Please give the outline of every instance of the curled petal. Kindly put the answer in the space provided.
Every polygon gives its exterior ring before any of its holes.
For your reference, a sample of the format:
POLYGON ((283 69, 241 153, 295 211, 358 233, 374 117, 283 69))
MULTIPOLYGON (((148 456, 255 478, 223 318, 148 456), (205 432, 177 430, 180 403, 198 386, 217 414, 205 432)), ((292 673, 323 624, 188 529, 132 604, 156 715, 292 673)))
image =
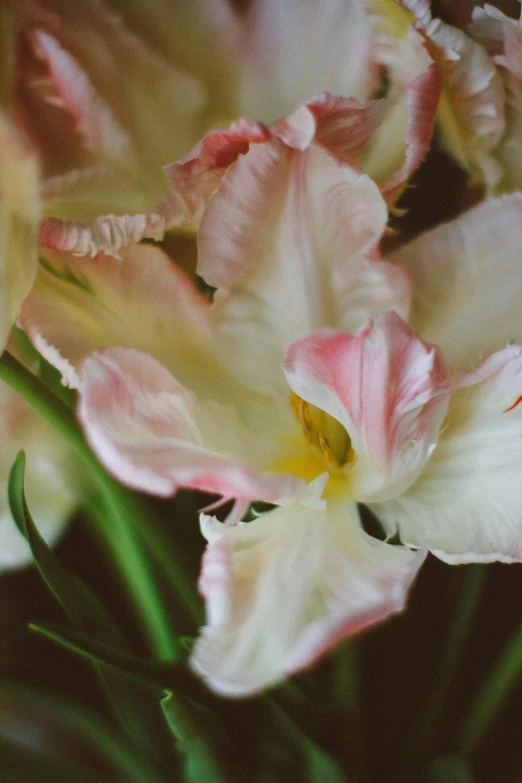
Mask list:
POLYGON ((78 256, 89 255, 93 257, 101 251, 121 259, 120 250, 129 244, 141 241, 145 233, 146 217, 142 215, 118 217, 114 215, 99 217, 90 227, 68 221, 51 218, 44 220, 40 228, 39 243, 41 247, 56 250, 70 252, 78 256))
POLYGON ((211 131, 188 153, 175 163, 166 166, 164 170, 172 191, 185 205, 187 221, 198 223, 210 197, 217 189, 227 169, 250 150, 251 146, 278 139, 294 150, 305 151, 314 141, 325 146, 335 155, 346 162, 355 161, 382 118, 383 104, 378 101, 360 105, 355 100, 336 98, 324 92, 292 114, 268 126, 242 119, 231 125, 228 129, 211 131))
POLYGON ((269 139, 271 135, 266 127, 260 124, 241 119, 226 130, 217 130, 209 132, 193 149, 178 161, 165 167, 164 171, 172 192, 178 195, 186 206, 187 221, 198 223, 200 219, 207 202, 213 192, 217 189, 222 178, 227 169, 239 156, 248 152, 250 145, 260 143, 269 139))
MULTIPOLYGON (((355 503, 325 505, 310 498, 270 511, 251 523, 228 528, 213 518, 201 515, 202 531, 209 542, 203 560, 199 586, 206 600, 207 622, 196 645, 191 662, 194 669, 203 676, 212 689, 225 696, 247 696, 268 687, 310 665, 342 639, 357 633, 403 608, 407 592, 424 556, 371 538, 361 529, 355 503)), ((324 483, 321 476, 315 483, 319 494, 324 483)))
POLYGON ((522 296, 522 280, 518 271, 520 264, 520 248, 522 244, 522 194, 515 193, 508 196, 488 200, 456 219, 421 235, 394 253, 392 258, 406 267, 411 274, 413 296, 411 322, 414 329, 439 346, 450 364, 468 369, 476 366, 483 354, 488 354, 501 348, 511 339, 522 340, 522 314, 520 304, 522 296))
MULTIPOLYGON (((290 498, 301 491, 302 482, 292 477, 260 475, 247 466, 234 461, 233 455, 212 450, 205 441, 206 429, 199 426, 195 397, 153 358, 134 350, 115 348, 96 354, 83 362, 79 372, 80 397, 78 415, 91 446, 107 469, 122 482, 136 489, 162 496, 173 495, 180 486, 242 500, 260 499, 270 503, 290 498)), ((211 439, 217 439, 212 427, 220 429, 220 420, 210 421, 206 417, 207 427, 211 439)), ((223 424, 231 429, 234 423, 230 421, 223 424)), ((226 411, 222 408, 219 412, 223 418, 226 411)))
POLYGON ((493 62, 484 48, 461 31, 435 19, 426 26, 425 31, 431 52, 442 75, 444 86, 438 116, 441 132, 441 142, 449 154, 474 177, 481 179, 490 190, 495 187, 502 173, 500 167, 491 154, 505 131, 504 92, 501 79, 496 70, 493 62))
POLYGON ((354 336, 332 330, 319 332, 294 343, 289 350, 283 367, 289 384, 299 397, 328 413, 343 425, 350 438, 354 456, 345 465, 352 496, 363 502, 382 500, 393 497, 408 487, 423 469, 437 441, 439 430, 448 407, 449 393, 448 371, 439 349, 422 341, 395 313, 388 313, 368 323, 354 336))
POLYGON ((383 186, 383 190, 388 200, 396 200, 402 191, 404 185, 422 162, 429 151, 435 117, 439 102, 442 84, 440 74, 436 65, 432 63, 427 69, 416 77, 407 85, 404 104, 407 114, 407 121, 405 133, 406 151, 404 161, 400 167, 383 186))
POLYGON ((315 116, 317 124, 316 141, 324 146, 337 158, 346 163, 355 164, 358 156, 362 151, 375 131, 382 121, 386 111, 386 103, 381 100, 363 104, 357 102, 350 98, 346 99, 337 99, 326 93, 307 105, 315 116))
POLYGON ((392 501, 374 506, 374 510, 388 530, 398 530, 403 541, 411 545, 428 547, 436 556, 449 563, 484 562, 513 562, 522 560, 522 484, 520 480, 522 455, 522 347, 513 344, 490 356, 475 372, 461 378, 460 387, 452 393, 446 424, 431 458, 422 474, 406 493, 392 501))
POLYGON ((495 156, 504 168, 502 178, 498 184, 498 190, 509 190, 520 189, 522 184, 522 29, 519 22, 506 16, 496 8, 487 5, 482 8, 474 8, 473 21, 468 29, 470 35, 484 45, 497 64, 501 66, 498 71, 504 85, 505 95, 506 131, 495 151, 495 156))
POLYGON ((411 17, 394 2, 384 3, 380 13, 373 15, 376 39, 376 58, 386 69, 390 85, 386 100, 388 111, 365 151, 362 158, 362 168, 379 183, 389 203, 394 203, 401 194, 409 178, 423 160, 428 150, 441 91, 440 73, 427 49, 424 35, 410 25, 411 17))

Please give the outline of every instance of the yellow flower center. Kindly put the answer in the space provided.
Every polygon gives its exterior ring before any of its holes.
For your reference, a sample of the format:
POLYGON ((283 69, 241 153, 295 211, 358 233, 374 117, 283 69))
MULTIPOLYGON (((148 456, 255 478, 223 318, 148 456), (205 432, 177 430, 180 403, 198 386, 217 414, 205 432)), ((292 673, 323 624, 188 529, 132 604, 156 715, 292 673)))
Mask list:
POLYGON ((355 458, 349 435, 341 424, 329 414, 305 401, 292 391, 291 396, 292 408, 300 424, 306 440, 320 451, 328 469, 336 471, 355 458))

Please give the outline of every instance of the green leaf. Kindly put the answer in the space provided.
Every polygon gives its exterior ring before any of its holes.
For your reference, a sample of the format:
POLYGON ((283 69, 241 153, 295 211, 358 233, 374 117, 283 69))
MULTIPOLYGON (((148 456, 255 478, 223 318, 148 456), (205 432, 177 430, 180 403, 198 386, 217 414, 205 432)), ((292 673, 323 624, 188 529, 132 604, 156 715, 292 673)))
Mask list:
MULTIPOLYGON (((20 451, 12 467, 8 484, 8 498, 13 517, 20 531, 29 543, 36 565, 44 580, 67 613, 72 622, 81 630, 99 638, 105 643, 127 651, 128 645, 97 597, 84 582, 64 567, 40 535, 31 516, 25 499, 24 486, 25 454, 20 451)), ((139 743, 148 745, 151 750, 161 744, 166 745, 168 736, 164 729, 158 704, 161 690, 137 682, 130 688, 128 677, 102 665, 99 671, 117 715, 131 736, 139 743)))
POLYGON ((176 663, 140 659, 102 643, 86 634, 75 630, 62 628, 52 625, 31 624, 30 628, 79 655, 90 659, 95 662, 111 667, 134 678, 147 682, 157 688, 166 689, 175 689, 177 694, 182 694, 191 699, 198 698, 203 701, 208 701, 209 693, 199 678, 190 672, 186 666, 176 663))
POLYGON ((37 530, 26 503, 24 491, 25 453, 20 450, 12 467, 8 484, 8 499, 13 518, 19 530, 26 539, 31 549, 38 570, 51 591, 63 607, 71 620, 77 627, 89 632, 109 643, 124 647, 125 642, 103 605, 87 585, 62 565, 37 530))
POLYGON ((521 626, 495 665, 473 704, 463 729, 458 751, 464 756, 471 754, 487 730, 502 702, 522 673, 522 628, 521 626))
POLYGON ((167 723, 175 740, 176 749, 184 756, 184 780, 188 783, 226 783, 231 780, 238 779, 227 759, 228 752, 216 718, 212 714, 193 705, 169 692, 162 700, 161 704, 167 723))
POLYGON ((335 760, 290 719, 283 709, 272 699, 267 699, 267 704, 271 711, 273 722, 281 736, 286 738, 291 749, 292 755, 295 759, 293 762, 296 768, 298 764, 303 771, 299 778, 314 783, 345 783, 346 779, 345 772, 335 760))

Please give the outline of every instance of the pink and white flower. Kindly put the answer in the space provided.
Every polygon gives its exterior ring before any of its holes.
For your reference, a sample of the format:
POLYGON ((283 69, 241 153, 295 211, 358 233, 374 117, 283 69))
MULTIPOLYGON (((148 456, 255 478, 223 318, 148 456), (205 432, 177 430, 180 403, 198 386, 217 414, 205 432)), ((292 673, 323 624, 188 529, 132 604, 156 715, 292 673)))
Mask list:
POLYGON ((379 258, 379 243, 387 223, 387 206, 376 183, 352 166, 360 149, 349 132, 355 117, 364 131, 368 109, 324 98, 269 128, 245 123, 209 136, 189 155, 169 169, 178 202, 199 219, 200 273, 217 290, 211 304, 156 246, 127 248, 121 262, 102 254, 90 260, 56 252, 22 310, 21 323, 35 344, 80 392, 79 417, 89 441, 106 467, 126 485, 165 496, 184 485, 236 501, 225 524, 204 514, 201 527, 209 542, 200 581, 209 615, 193 657, 193 665, 217 691, 234 695, 252 693, 308 665, 337 641, 400 609, 427 547, 447 562, 522 560, 520 463, 522 455, 522 348, 505 342, 520 335, 519 285, 512 271, 521 238, 522 196, 489 201, 455 221, 418 238, 387 262, 379 258), (368 503, 387 529, 419 552, 372 538, 362 530, 356 502, 368 503), (249 524, 237 524, 253 500, 268 501, 277 507, 249 524))

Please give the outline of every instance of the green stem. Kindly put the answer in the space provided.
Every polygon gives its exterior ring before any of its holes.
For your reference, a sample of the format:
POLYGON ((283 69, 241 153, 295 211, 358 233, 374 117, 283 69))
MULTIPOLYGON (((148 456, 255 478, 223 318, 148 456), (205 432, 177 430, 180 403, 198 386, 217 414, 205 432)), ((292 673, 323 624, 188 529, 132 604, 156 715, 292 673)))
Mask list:
POLYGON ((469 633, 483 585, 485 572, 483 566, 479 564, 474 564, 466 567, 465 582, 463 586, 451 627, 448 634, 445 648, 430 700, 426 708, 421 715, 414 733, 411 752, 409 756, 411 760, 418 761, 420 755, 429 755, 448 695, 469 633))
POLYGON ((522 626, 521 626, 493 668, 486 682, 480 691, 465 722, 459 745, 459 751, 462 756, 469 756, 483 736, 490 724, 500 704, 522 673, 522 626))
MULTIPOLYGON (((133 493, 114 480, 104 469, 86 443, 80 428, 71 409, 54 395, 45 385, 6 351, 0 359, 0 377, 29 403, 57 430, 86 463, 110 513, 110 518, 104 528, 106 534, 133 594, 156 652, 161 657, 171 657, 179 651, 170 630, 170 624, 162 597, 138 544, 137 537, 141 535, 152 550, 165 552, 165 545, 159 539, 153 520, 149 520, 146 505, 133 493)), ((193 616, 199 609, 194 590, 172 556, 169 577, 174 575, 180 596, 193 616)))

